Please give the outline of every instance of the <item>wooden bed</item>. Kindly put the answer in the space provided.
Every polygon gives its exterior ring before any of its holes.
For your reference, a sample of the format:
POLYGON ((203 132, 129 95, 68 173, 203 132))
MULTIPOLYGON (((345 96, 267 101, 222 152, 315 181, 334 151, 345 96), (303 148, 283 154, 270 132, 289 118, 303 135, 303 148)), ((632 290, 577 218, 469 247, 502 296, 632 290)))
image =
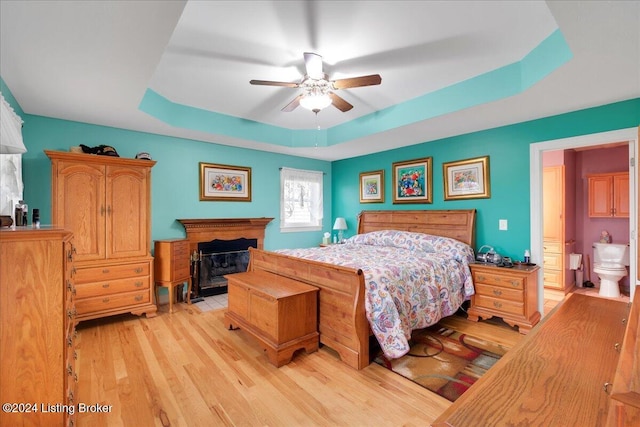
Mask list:
MULTIPOLYGON (((319 287, 319 324, 320 342, 336 351, 345 363, 357 369, 362 369, 370 364, 369 345, 370 328, 365 314, 364 295, 364 273, 359 269, 353 269, 294 257, 267 251, 250 248, 250 258, 249 271, 261 270, 292 278, 319 287)), ((358 234, 382 230, 396 230, 416 232, 453 238, 468 244, 473 248, 475 243, 475 210, 406 210, 402 211, 362 211, 358 217, 358 234)))

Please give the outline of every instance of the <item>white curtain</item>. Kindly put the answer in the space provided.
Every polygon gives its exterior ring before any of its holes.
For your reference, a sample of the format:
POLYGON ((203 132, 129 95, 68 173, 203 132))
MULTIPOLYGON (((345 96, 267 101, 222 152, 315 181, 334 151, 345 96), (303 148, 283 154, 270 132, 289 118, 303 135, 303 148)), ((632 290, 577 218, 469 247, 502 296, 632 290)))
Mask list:
POLYGON ((22 137, 22 120, 15 112, 5 99, 0 91, 0 96, 1 100, 0 104, 0 214, 14 216, 14 211, 15 205, 23 196, 22 165, 22 153, 26 152, 22 137))
POLYGON ((323 172, 286 168, 282 168, 281 172, 280 227, 282 231, 313 231, 322 229, 323 209, 323 172))
POLYGON ((0 154, 20 154, 27 151, 24 145, 22 135, 22 120, 15 112, 5 99, 1 92, 0 93, 1 102, 0 109, 0 154))

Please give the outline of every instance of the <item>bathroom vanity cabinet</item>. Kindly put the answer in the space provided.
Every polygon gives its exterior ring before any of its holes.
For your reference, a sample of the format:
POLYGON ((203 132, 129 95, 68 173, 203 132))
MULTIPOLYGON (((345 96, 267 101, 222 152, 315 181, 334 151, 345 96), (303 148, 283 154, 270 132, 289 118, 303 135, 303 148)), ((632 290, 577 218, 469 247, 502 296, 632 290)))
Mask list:
POLYGON ((629 172, 617 172, 615 173, 592 174, 588 175, 588 203, 589 217, 610 217, 629 218, 629 172))

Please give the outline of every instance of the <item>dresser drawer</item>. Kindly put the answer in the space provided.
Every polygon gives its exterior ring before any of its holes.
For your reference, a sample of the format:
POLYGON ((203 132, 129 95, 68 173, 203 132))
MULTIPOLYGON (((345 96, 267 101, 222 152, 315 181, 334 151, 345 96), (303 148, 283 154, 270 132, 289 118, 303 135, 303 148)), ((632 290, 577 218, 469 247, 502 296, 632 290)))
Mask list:
POLYGON ((518 316, 524 315, 524 306, 523 302, 510 301, 499 298, 494 298, 489 296, 477 294, 473 298, 473 305, 476 307, 489 309, 494 312, 499 316, 501 313, 505 314, 520 315, 518 316))
POLYGON ((543 282, 544 286, 562 289, 563 287, 561 281, 562 276, 561 271, 557 270, 549 269, 545 268, 543 275, 543 282))
POLYGON ((559 253, 549 253, 545 252, 543 256, 543 263, 545 269, 554 269, 558 270, 562 269, 563 263, 563 255, 559 253))
POLYGON ((189 242, 185 240, 185 241, 174 242, 173 245, 173 254, 174 258, 189 258, 189 242))
POLYGON ((82 283, 97 282, 105 280, 110 280, 123 278, 149 276, 150 272, 150 266, 149 262, 142 262, 140 263, 105 265, 96 267, 90 267, 78 268, 76 272, 75 281, 76 285, 82 283))
POLYGON ((150 288, 150 280, 149 275, 145 277, 135 277, 123 279, 105 280, 98 282, 80 284, 76 286, 76 296, 77 300, 85 298, 88 298, 105 295, 143 290, 150 288))
POLYGON ((524 279, 521 277, 513 277, 498 273, 486 272, 482 271, 473 273, 474 285, 483 284, 509 288, 513 289, 524 290, 524 279))
POLYGON ((558 242, 544 241, 543 246, 543 251, 546 252, 562 253, 563 251, 563 244, 560 242, 558 242))
POLYGON ((521 303, 523 300, 523 291, 515 288, 511 288, 494 286, 479 283, 475 285, 476 295, 482 295, 495 298, 519 302, 521 303))
POLYGON ((115 309, 122 307, 128 307, 143 304, 150 303, 150 293, 148 289, 143 291, 131 292, 120 294, 108 295, 82 299, 77 300, 76 305, 77 314, 80 315, 99 311, 103 311, 115 309))

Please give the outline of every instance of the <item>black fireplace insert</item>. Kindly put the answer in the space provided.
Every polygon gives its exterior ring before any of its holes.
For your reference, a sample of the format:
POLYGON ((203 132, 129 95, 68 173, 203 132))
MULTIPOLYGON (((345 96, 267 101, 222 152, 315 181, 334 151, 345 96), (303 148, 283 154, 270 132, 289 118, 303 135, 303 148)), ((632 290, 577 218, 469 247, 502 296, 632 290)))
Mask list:
POLYGON ((216 239, 209 242, 204 242, 198 243, 198 255, 192 260, 193 266, 193 289, 191 297, 193 299, 208 296, 222 294, 227 292, 227 281, 223 276, 229 274, 237 273, 246 271, 249 263, 249 247, 257 248, 257 239, 250 239, 240 238, 232 240, 224 240, 216 239))

